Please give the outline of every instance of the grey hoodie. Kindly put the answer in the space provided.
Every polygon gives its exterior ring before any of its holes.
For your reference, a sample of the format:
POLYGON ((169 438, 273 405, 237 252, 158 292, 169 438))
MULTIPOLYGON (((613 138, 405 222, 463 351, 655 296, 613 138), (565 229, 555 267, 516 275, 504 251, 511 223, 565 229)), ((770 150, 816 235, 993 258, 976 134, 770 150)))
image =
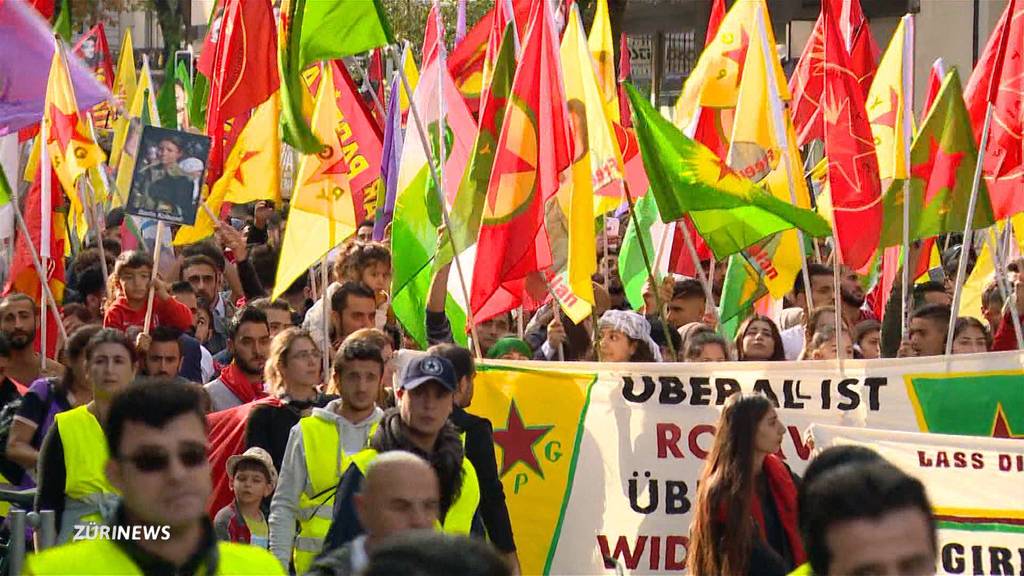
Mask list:
MULTIPOLYGON (((290 432, 276 489, 271 502, 269 519, 270 539, 270 550, 287 570, 291 556, 293 543, 296 533, 296 518, 298 514, 300 494, 304 491, 311 494, 312 488, 308 473, 300 423, 296 424, 290 432)), ((349 455, 354 454, 367 446, 371 429, 382 417, 383 411, 377 406, 371 415, 360 422, 353 424, 338 414, 343 400, 335 399, 322 408, 314 408, 309 418, 318 418, 335 423, 339 432, 339 448, 349 455)), ((339 480, 344 470, 339 469, 337 473, 339 480)), ((340 453, 336 459, 340 466, 341 457, 340 453)))

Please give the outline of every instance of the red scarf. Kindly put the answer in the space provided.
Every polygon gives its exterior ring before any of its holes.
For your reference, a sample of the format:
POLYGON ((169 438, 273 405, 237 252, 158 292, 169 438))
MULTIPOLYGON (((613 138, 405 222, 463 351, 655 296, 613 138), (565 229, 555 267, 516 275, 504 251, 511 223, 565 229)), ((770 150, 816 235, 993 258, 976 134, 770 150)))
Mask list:
POLYGON ((236 362, 231 362, 221 374, 220 379, 229 390, 244 404, 266 397, 268 395, 263 391, 263 382, 251 383, 246 376, 238 366, 236 362))
MULTIPOLYGON (((797 490, 789 470, 781 460, 775 455, 769 455, 764 459, 763 470, 768 482, 769 491, 785 532, 792 553, 794 565, 798 566, 806 562, 806 556, 799 531, 798 524, 797 490)), ((751 508, 752 514, 759 528, 762 539, 766 539, 765 523, 760 502, 755 489, 751 508)))

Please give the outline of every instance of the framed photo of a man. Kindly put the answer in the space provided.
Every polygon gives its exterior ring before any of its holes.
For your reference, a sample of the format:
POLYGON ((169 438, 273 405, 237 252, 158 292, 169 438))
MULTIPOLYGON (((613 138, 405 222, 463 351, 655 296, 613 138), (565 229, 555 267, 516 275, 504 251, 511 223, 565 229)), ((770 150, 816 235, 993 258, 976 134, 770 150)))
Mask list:
POLYGON ((190 225, 194 224, 209 155, 210 139, 205 136, 150 126, 145 126, 139 141, 126 212, 132 214, 176 224, 190 225))

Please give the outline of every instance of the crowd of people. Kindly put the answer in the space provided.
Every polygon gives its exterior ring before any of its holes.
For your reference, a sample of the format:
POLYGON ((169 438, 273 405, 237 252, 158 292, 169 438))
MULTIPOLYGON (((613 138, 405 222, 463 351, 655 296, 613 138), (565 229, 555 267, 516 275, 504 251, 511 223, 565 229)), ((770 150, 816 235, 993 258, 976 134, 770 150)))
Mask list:
MULTIPOLYGON (((261 200, 240 229, 219 222, 214 238, 180 248, 177 259, 156 271, 149 252, 120 249, 118 234, 123 215, 112 213, 100 247, 92 240, 71 258, 62 321, 68 335, 55 359, 42 358, 34 346, 43 312, 30 296, 11 292, 0 303, 0 400, 10 414, 0 472, 8 488, 36 488, 35 509, 55 511, 59 544, 74 541, 80 525, 170 526, 170 539, 129 543, 76 543, 29 558, 30 574, 62 573, 86 556, 142 566, 143 572, 183 573, 214 561, 250 573, 374 574, 406 562, 450 567, 458 573, 501 574, 519 572, 515 536, 509 515, 495 457, 492 424, 470 412, 476 372, 475 346, 489 359, 518 361, 687 362, 814 360, 942 355, 950 313, 950 283, 926 282, 913 286, 908 338, 901 338, 899 285, 895 285, 882 323, 869 312, 859 276, 841 268, 838 321, 836 315, 833 268, 813 262, 808 267, 809 286, 798 276, 780 319, 754 314, 744 319, 731 342, 719 334, 704 287, 694 278, 671 277, 645 287, 643 306, 631 308, 614 265, 615 246, 599 247, 611 254, 593 280, 596 300, 592 316, 576 324, 552 301, 531 312, 515 311, 477 322, 473 347, 460 347, 445 311, 449 266, 438 269, 425 304, 428 347, 399 371, 395 364, 399 351, 417 348, 390 309, 391 253, 386 243, 371 241, 372 221, 333 253, 328 286, 315 286, 319 272, 300 277, 278 300, 271 300, 282 214, 261 200), (236 451, 221 462, 229 495, 217 499, 214 457, 207 454, 209 420, 228 413, 242 415, 245 434, 236 451), (486 546, 435 536, 401 533, 435 529, 488 542, 486 546), (439 551, 455 548, 460 558, 442 559, 439 551), (112 273, 104 279, 101 258, 112 273)), ((901 574, 934 565, 934 525, 921 487, 882 462, 864 466, 857 451, 837 457, 834 471, 817 470, 821 481, 800 483, 775 456, 782 433, 775 411, 764 397, 736 395, 726 405, 698 492, 688 563, 694 574, 743 573, 784 574, 809 561, 814 573, 828 573, 851 557, 837 552, 831 531, 867 530, 896 512, 932 530, 919 557, 895 565, 901 574), (843 500, 881 485, 893 493, 877 510, 863 510, 843 500), (837 513, 826 517, 816 511, 822 501, 837 513)), ((1010 312, 994 286, 983 295, 985 323, 967 316, 955 322, 954 354, 1016 347, 1010 312)), ((705 262, 715 299, 721 294, 722 273, 705 262)), ((1024 312, 1024 290, 1015 287, 1009 304, 1024 312)))

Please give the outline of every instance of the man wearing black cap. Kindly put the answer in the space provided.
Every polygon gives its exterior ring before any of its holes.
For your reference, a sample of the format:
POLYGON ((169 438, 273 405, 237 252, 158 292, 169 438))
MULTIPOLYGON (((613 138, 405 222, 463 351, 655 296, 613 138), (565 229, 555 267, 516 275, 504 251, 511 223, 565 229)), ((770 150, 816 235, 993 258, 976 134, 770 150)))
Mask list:
POLYGON ((479 514, 480 490, 475 469, 464 455, 463 444, 457 429, 449 421, 457 383, 453 366, 447 359, 429 354, 415 358, 408 367, 396 391, 397 407, 385 413, 368 449, 354 455, 348 468, 340 480, 335 498, 334 519, 325 539, 324 552, 328 552, 347 543, 365 532, 355 511, 354 496, 359 492, 370 464, 379 453, 397 450, 412 452, 426 460, 437 473, 440 489, 439 525, 445 532, 484 535, 483 525, 479 514))

